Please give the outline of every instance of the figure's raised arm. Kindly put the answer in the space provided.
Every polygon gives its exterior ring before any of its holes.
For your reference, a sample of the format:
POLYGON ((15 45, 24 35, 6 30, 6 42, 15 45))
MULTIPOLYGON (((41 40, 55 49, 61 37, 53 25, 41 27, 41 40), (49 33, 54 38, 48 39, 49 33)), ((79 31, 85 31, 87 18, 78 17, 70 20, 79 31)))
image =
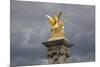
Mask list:
POLYGON ((60 20, 62 13, 62 12, 61 10, 58 16, 58 22, 60 20))

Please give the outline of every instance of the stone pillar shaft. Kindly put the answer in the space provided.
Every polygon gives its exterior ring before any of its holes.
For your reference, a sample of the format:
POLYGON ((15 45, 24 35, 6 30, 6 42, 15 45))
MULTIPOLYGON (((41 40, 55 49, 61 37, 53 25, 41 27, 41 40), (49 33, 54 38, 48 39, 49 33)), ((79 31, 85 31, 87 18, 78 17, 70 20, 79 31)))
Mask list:
POLYGON ((72 45, 72 43, 67 40, 63 39, 59 39, 61 40, 50 41, 44 42, 43 43, 47 48, 48 52, 47 53, 48 63, 51 64, 56 64, 67 63, 68 61, 68 57, 70 57, 70 51, 69 50, 72 45))

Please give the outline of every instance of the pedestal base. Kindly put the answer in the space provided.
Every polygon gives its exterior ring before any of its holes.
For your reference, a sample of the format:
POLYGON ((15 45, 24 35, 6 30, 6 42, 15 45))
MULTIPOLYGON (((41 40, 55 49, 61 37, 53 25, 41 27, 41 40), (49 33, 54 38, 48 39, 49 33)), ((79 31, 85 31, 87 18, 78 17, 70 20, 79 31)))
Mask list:
POLYGON ((70 56, 70 52, 69 49, 72 45, 73 44, 69 41, 65 39, 61 39, 52 41, 43 42, 43 44, 47 47, 48 51, 47 55, 48 59, 48 63, 51 64, 55 64, 66 63, 69 56, 70 56))

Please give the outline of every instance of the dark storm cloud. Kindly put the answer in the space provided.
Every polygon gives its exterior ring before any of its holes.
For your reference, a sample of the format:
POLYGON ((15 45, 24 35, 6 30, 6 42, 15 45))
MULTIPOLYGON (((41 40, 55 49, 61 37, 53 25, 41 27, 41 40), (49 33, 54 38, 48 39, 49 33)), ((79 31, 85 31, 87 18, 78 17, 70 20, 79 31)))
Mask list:
POLYGON ((95 13, 94 15, 95 8, 94 6, 82 5, 74 5, 58 4, 42 3, 26 2, 14 1, 11 5, 11 65, 24 65, 41 64, 47 64, 46 51, 46 47, 41 44, 42 42, 47 41, 50 36, 50 25, 47 18, 44 16, 47 14, 51 16, 55 14, 55 13, 57 14, 61 9, 64 13, 62 19, 67 19, 65 18, 67 15, 68 19, 68 22, 65 22, 65 36, 75 45, 71 48, 72 56, 69 58, 71 58, 71 62, 91 61, 94 61, 95 50, 94 46, 95 47, 95 13))

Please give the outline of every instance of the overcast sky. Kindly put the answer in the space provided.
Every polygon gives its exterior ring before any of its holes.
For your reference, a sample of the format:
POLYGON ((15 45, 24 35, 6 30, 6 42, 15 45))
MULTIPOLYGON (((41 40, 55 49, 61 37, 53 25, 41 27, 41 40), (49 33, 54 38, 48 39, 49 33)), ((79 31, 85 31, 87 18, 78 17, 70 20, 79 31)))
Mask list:
POLYGON ((48 20, 45 15, 49 15, 52 16, 59 13, 57 12, 61 11, 59 10, 63 11, 64 15, 63 13, 62 19, 66 19, 66 15, 68 18, 68 22, 65 22, 65 37, 71 41, 74 45, 71 49, 71 54, 72 54, 70 58, 70 62, 81 62, 94 61, 95 59, 95 6, 87 5, 81 5, 63 4, 45 3, 32 2, 28 2, 14 1, 15 2, 11 2, 11 21, 10 25, 11 29, 10 35, 11 33, 11 40, 10 38, 11 44, 11 65, 17 65, 17 66, 21 65, 25 65, 42 64, 48 64, 47 57, 46 59, 47 48, 41 43, 48 40, 50 36, 50 31, 51 27, 48 21, 48 20))

